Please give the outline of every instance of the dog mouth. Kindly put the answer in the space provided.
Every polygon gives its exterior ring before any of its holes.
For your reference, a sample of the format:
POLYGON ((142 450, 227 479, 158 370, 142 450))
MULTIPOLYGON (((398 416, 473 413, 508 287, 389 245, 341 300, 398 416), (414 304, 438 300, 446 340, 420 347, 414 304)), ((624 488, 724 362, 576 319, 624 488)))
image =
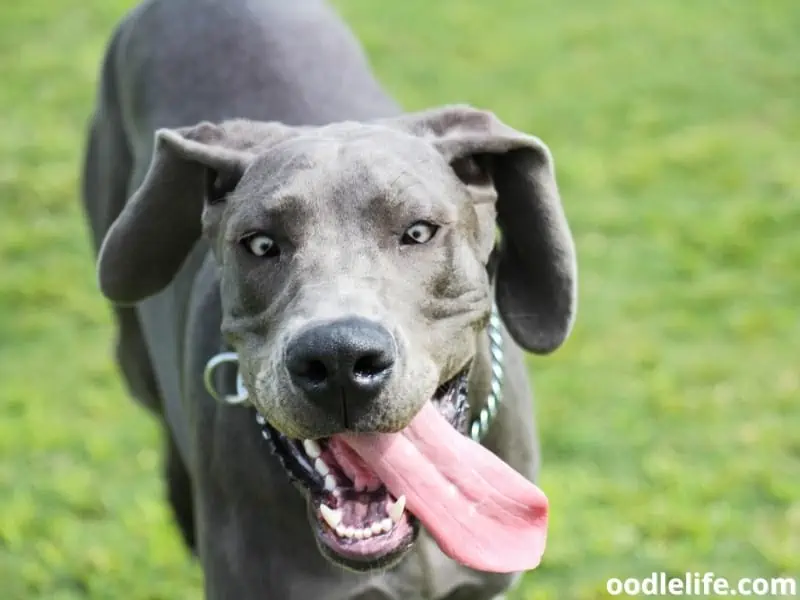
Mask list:
POLYGON ((398 562, 412 546, 422 526, 444 553, 459 564, 484 572, 511 573, 532 569, 539 564, 546 544, 548 505, 546 496, 535 484, 465 433, 467 421, 466 371, 443 384, 402 430, 392 433, 373 432, 363 433, 344 432, 319 440, 293 440, 281 435, 260 416, 263 433, 291 479, 298 483, 308 499, 309 518, 322 554, 343 567, 360 572, 390 567, 398 562))
MULTIPOLYGON (((419 533, 419 519, 408 509, 406 495, 393 495, 382 480, 347 442, 346 436, 339 435, 313 440, 292 439, 279 432, 259 415, 257 419, 267 440, 289 476, 307 497, 309 518, 321 552, 331 560, 354 571, 367 571, 390 566, 396 562, 411 548, 419 533)), ((466 435, 469 422, 467 391, 468 367, 438 387, 430 402, 455 431, 466 435)))

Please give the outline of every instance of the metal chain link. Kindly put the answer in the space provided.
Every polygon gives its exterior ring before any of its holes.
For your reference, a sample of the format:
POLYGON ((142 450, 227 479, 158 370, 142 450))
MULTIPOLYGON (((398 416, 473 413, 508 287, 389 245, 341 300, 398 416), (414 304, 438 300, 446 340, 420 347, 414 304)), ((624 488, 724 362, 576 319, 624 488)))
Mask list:
POLYGON ((488 333, 490 345, 491 383, 486 405, 481 410, 477 418, 471 423, 470 436, 476 443, 482 441, 488 432, 496 416, 502 397, 502 387, 504 371, 503 364, 504 357, 503 342, 500 317, 496 306, 493 302, 490 318, 488 333))

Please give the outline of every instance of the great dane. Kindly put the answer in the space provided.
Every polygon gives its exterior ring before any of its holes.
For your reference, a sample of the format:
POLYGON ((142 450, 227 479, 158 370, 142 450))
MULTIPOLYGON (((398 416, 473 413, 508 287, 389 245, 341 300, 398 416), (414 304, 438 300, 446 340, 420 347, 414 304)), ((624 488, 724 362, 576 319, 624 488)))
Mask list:
POLYGON ((130 393, 163 423, 167 493, 182 534, 203 568, 206 598, 218 600, 413 599, 484 600, 502 596, 520 573, 537 566, 545 549, 548 504, 535 484, 539 456, 531 397, 522 350, 546 355, 568 337, 576 310, 576 263, 573 243, 558 194, 551 153, 539 139, 508 126, 490 111, 452 104, 407 114, 382 90, 354 36, 330 7, 318 0, 150 0, 134 8, 116 28, 105 54, 85 160, 83 197, 98 259, 98 285, 112 307, 117 334, 116 357, 130 393))

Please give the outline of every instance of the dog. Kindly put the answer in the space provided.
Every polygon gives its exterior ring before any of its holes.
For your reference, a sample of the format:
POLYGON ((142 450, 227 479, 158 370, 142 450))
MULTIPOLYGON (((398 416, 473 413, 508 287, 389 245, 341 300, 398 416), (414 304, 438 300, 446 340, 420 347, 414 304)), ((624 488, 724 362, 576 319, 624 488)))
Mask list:
POLYGON ((544 551, 548 505, 536 485, 539 451, 523 351, 546 355, 561 346, 570 333, 576 313, 576 262, 574 245, 559 196, 551 153, 542 141, 507 125, 491 112, 460 104, 407 113, 381 88, 359 43, 335 11, 320 0, 149 0, 131 10, 117 26, 106 49, 85 154, 81 194, 97 260, 98 285, 113 311, 117 362, 129 392, 164 425, 166 491, 180 531, 202 567, 206 599, 382 599, 485 600, 502 597, 521 573, 537 566, 544 551), (236 356, 212 372, 207 369, 216 356, 236 356), (239 405, 215 400, 234 396, 239 405))

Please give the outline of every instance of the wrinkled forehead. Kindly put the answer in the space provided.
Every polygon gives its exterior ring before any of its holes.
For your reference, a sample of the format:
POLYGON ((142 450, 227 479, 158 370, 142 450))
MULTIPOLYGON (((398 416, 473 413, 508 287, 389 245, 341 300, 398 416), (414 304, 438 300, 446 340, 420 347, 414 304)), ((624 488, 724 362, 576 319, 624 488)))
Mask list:
POLYGON ((339 210, 348 206, 358 208, 376 200, 391 204, 395 202, 440 202, 458 198, 458 188, 452 171, 436 149, 425 141, 408 134, 377 126, 341 124, 313 130, 285 141, 258 156, 248 168, 237 189, 237 196, 258 197, 267 208, 291 202, 307 204, 323 200, 327 203, 335 201, 339 210))

